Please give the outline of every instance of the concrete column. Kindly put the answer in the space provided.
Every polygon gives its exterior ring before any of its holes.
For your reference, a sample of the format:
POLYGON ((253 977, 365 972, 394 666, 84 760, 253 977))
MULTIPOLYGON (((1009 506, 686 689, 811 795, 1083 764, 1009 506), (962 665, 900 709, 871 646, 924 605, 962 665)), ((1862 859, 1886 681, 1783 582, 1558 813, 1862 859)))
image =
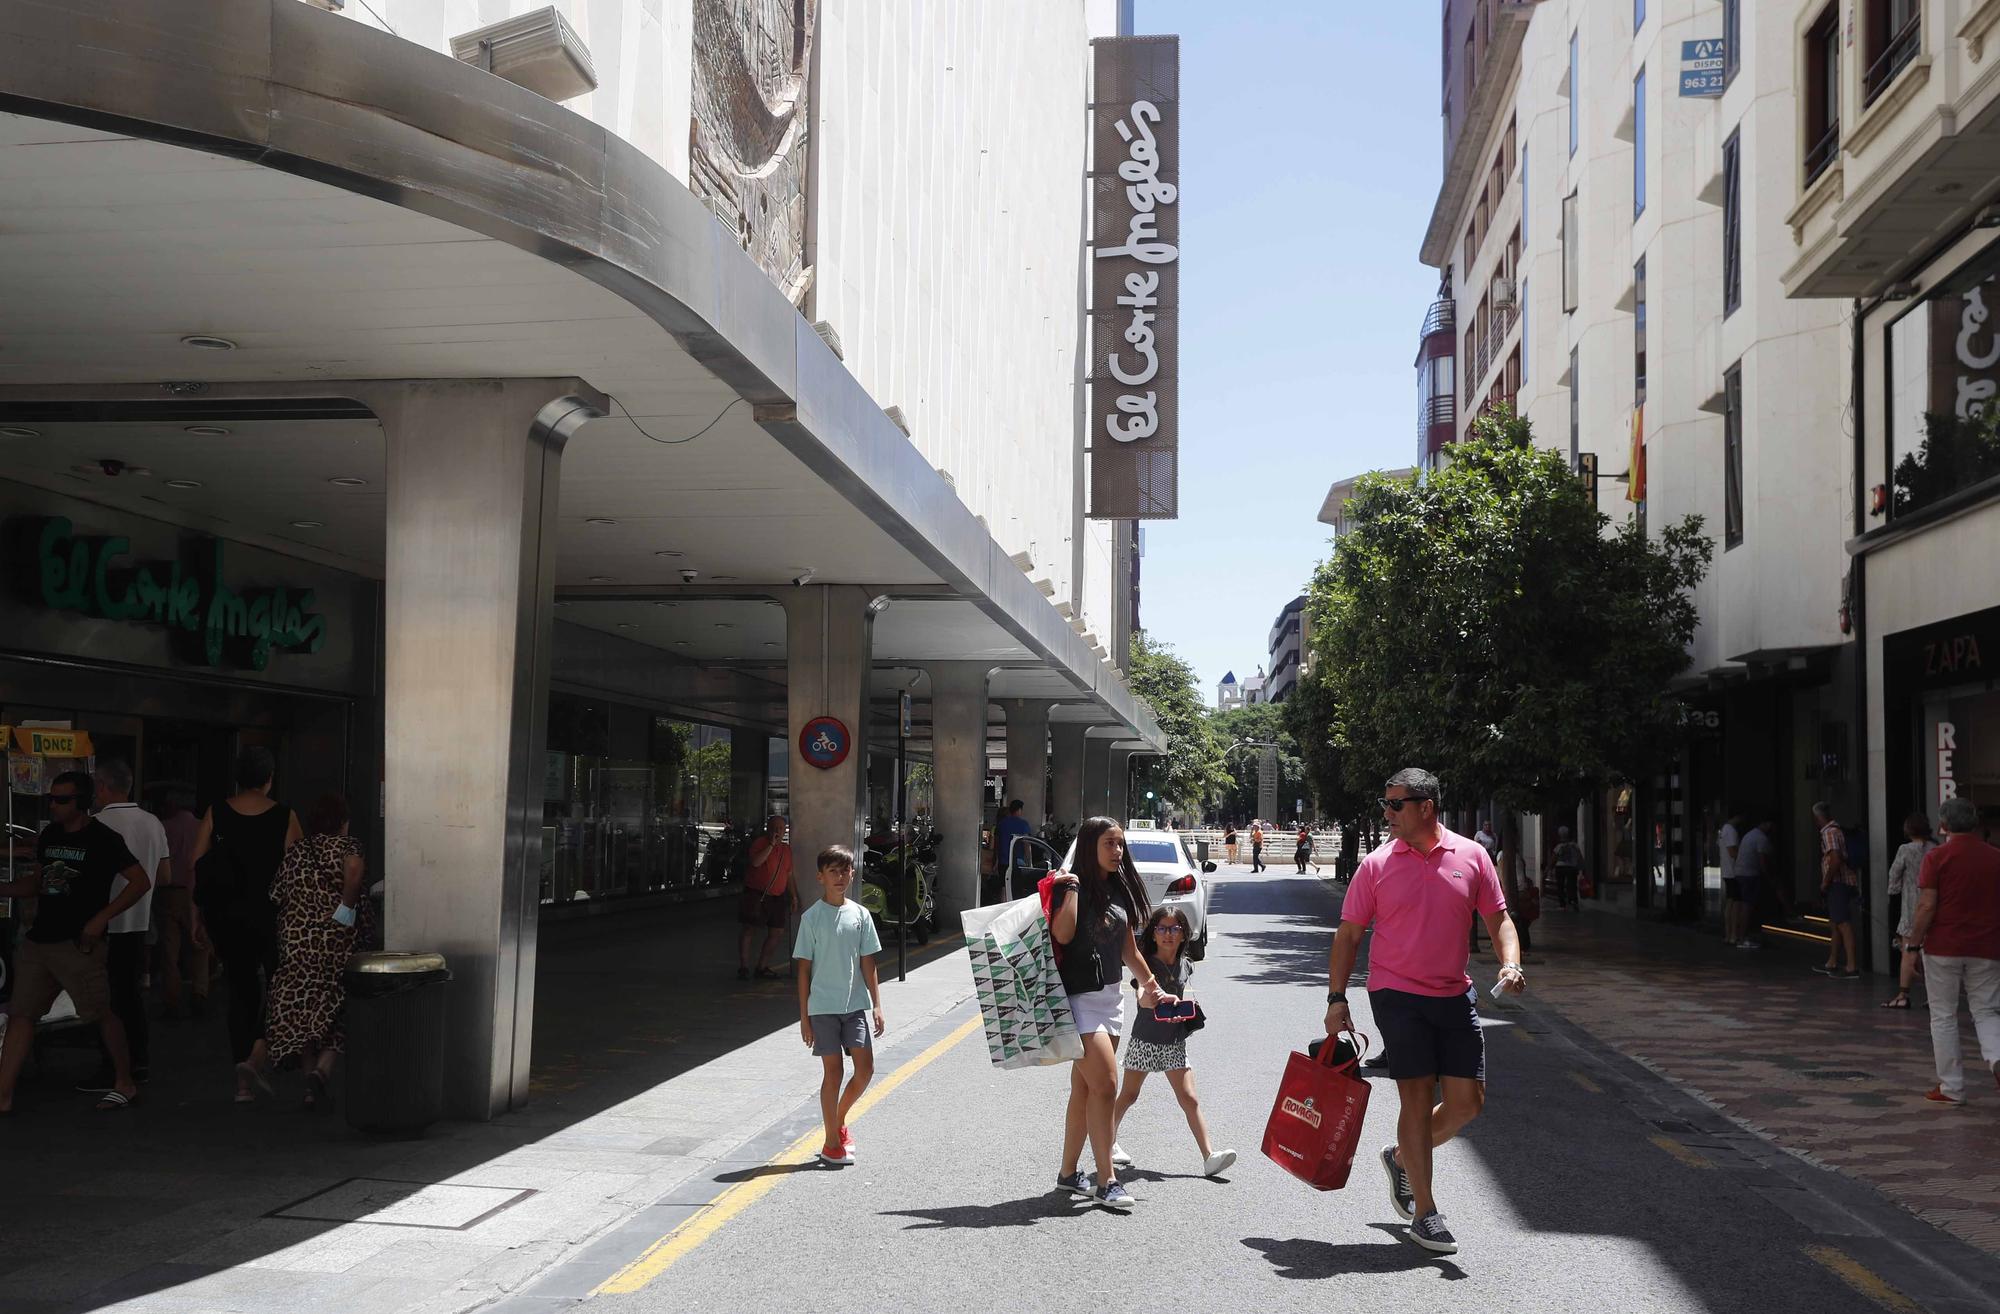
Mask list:
POLYGON ((373 385, 357 390, 384 425, 387 454, 384 659, 384 871, 387 879, 387 945, 394 950, 441 951, 449 960, 445 1065, 447 1110, 455 1117, 486 1119, 526 1102, 531 1051, 559 462, 571 433, 603 412, 603 398, 575 379, 427 381, 373 385))
POLYGON ((1050 761, 1051 807, 1054 819, 1074 830, 1084 816, 1082 810, 1083 798, 1085 739, 1088 725, 1058 722, 1050 726, 1050 761))
POLYGON ((1112 748, 1109 753, 1107 773, 1108 814, 1123 824, 1132 816, 1130 796, 1130 763, 1135 751, 1130 748, 1112 748))
POLYGON ((738 727, 731 731, 729 810, 730 819, 738 825, 754 831, 764 823, 769 769, 769 737, 761 731, 738 727))
POLYGON ((1008 699, 1001 702, 1006 724, 1006 778, 1003 806, 1015 798, 1024 802, 1023 817, 1038 832, 1046 819, 1045 796, 1047 792, 1050 760, 1049 747, 1049 711, 1052 701, 1033 699, 1008 699))
POLYGON ((1109 807, 1108 777, 1110 738, 1090 735, 1085 739, 1082 778, 1082 797, 1078 821, 1101 815, 1106 815, 1109 807))
POLYGON ((988 666, 977 662, 944 662, 927 666, 931 701, 936 825, 942 836, 938 859, 938 899, 940 923, 948 934, 957 926, 957 913, 980 904, 979 839, 987 761, 986 757, 988 666))
POLYGON ((787 613, 788 725, 791 841, 801 897, 808 906, 819 898, 813 875, 813 856, 830 844, 844 844, 859 854, 865 830, 865 783, 867 697, 871 667, 872 625, 871 592, 855 586, 806 586, 779 595, 787 613), (809 722, 824 715, 834 717, 846 727, 850 749, 844 761, 828 770, 809 764, 800 752, 800 737, 809 722))

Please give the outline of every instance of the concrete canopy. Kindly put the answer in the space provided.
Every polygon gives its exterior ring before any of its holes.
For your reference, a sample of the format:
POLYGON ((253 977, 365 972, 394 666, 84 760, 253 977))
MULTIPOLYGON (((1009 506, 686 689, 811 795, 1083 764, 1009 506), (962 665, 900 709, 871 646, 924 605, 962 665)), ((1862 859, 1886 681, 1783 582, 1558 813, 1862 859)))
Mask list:
POLYGON ((698 201, 648 157, 586 119, 466 64, 289 0, 234 0, 165 40, 150 7, 71 2, 0 12, 0 214, 8 236, 0 293, 19 313, 0 325, 0 418, 37 436, 0 440, 5 477, 378 576, 384 539, 382 428, 364 414, 284 414, 255 400, 341 397, 340 379, 578 376, 614 399, 613 416, 587 424, 564 456, 558 548, 559 619, 695 662, 782 662, 783 621, 764 598, 810 569, 815 584, 856 583, 891 597, 873 641, 877 666, 972 656, 1001 668, 994 696, 1062 697, 1092 722, 1159 744, 1158 725, 698 201), (183 341, 200 334, 236 344, 206 351, 183 341))

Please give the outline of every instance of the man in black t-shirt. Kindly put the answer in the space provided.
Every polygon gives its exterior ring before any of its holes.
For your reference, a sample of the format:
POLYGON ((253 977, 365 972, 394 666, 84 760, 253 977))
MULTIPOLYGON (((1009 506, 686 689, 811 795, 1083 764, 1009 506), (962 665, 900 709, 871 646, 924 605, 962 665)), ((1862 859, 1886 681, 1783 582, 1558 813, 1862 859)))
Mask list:
POLYGON ((15 955, 15 985, 9 1005, 10 1020, 0 1058, 0 1113, 11 1112, 15 1084, 32 1046, 35 1025, 61 992, 68 991, 80 1022, 97 1022, 114 1071, 113 1089, 102 1095, 98 1108, 123 1109, 136 1098, 125 1028, 108 1005, 105 938, 111 920, 134 904, 151 888, 150 876, 134 858, 117 832, 90 817, 93 788, 89 774, 71 771, 55 777, 46 796, 53 820, 39 838, 35 873, 31 878, 0 883, 0 896, 35 899, 36 915, 15 955), (126 882, 115 899, 110 895, 114 878, 122 876, 126 882))

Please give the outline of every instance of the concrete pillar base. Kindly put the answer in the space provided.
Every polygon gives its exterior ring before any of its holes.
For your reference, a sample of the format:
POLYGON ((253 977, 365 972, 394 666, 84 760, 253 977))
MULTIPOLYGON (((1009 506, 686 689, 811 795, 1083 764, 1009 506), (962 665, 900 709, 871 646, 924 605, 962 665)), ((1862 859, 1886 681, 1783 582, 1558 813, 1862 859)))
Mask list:
POLYGON ((936 826, 942 837, 938 857, 937 899, 939 923, 948 934, 958 926, 958 913, 980 904, 979 831, 983 818, 986 755, 988 666, 974 662, 950 662, 928 665, 932 711, 933 757, 936 826))

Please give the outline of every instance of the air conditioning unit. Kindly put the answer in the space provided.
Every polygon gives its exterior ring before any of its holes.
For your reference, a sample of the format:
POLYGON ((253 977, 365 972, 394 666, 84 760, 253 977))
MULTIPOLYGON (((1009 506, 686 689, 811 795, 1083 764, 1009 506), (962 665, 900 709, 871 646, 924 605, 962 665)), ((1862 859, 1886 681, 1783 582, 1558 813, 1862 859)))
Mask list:
POLYGON ((1514 281, 1504 277, 1493 279, 1491 293, 1493 306, 1497 309, 1510 309, 1516 304, 1516 287, 1514 281))
POLYGON ((453 56, 559 103, 595 89, 598 83, 587 48, 567 19, 552 6, 511 17, 450 39, 453 56))

